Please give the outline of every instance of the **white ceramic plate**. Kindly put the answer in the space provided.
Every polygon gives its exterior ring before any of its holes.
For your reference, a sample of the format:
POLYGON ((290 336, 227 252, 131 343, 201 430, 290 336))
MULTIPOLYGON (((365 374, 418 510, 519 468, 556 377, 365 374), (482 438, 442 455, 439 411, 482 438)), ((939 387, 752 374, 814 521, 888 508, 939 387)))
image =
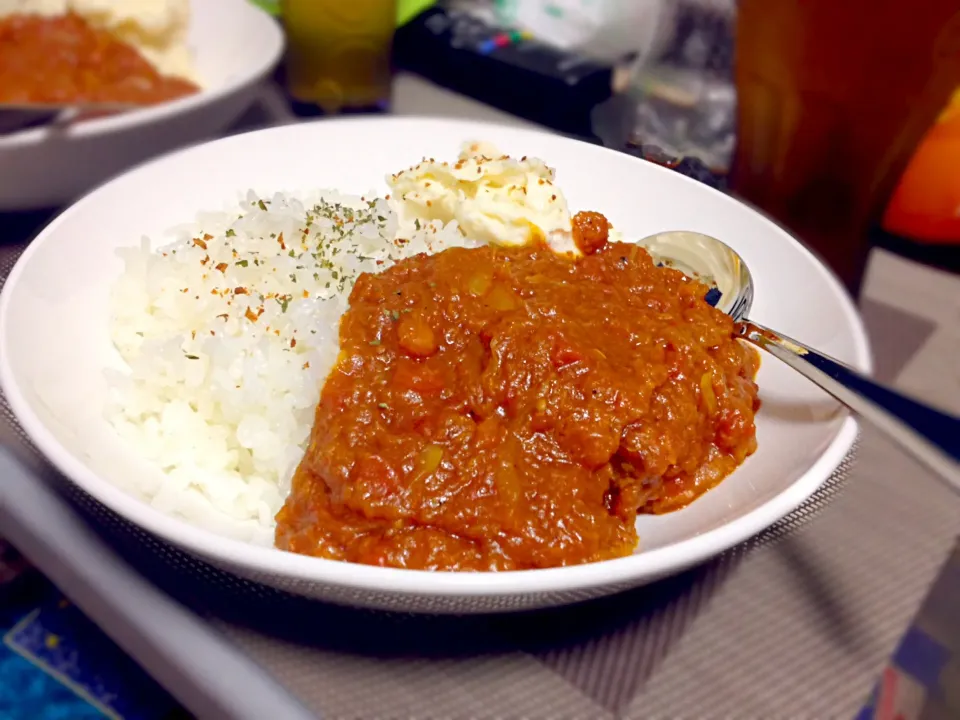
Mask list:
POLYGON ((758 380, 764 405, 758 417, 758 451, 732 476, 687 508, 667 516, 638 518, 641 547, 630 557, 576 567, 494 574, 432 573, 362 566, 294 555, 232 539, 228 524, 217 534, 159 512, 124 489, 126 478, 157 471, 131 454, 102 417, 105 366, 120 362, 108 339, 108 292, 122 268, 114 250, 192 219, 199 210, 216 209, 251 188, 263 193, 333 187, 357 194, 384 188, 383 176, 427 157, 452 157, 463 140, 488 139, 510 154, 539 156, 558 169, 558 181, 573 208, 603 211, 629 239, 677 227, 722 237, 746 258, 757 284, 753 318, 862 368, 869 369, 868 341, 853 305, 834 277, 797 242, 765 218, 724 195, 677 174, 617 152, 539 132, 433 119, 369 119, 322 122, 257 132, 192 148, 153 162, 108 183, 70 208, 39 235, 13 270, 0 301, 0 381, 16 415, 33 441, 64 474, 109 508, 143 528, 233 573, 310 596, 365 606, 415 611, 472 612, 549 606, 593 597, 649 582, 698 563, 754 535, 797 507, 827 479, 853 444, 857 425, 834 402, 775 359, 766 356, 758 380))
POLYGON ((257 85, 275 66, 283 53, 284 35, 275 20, 245 0, 192 0, 189 45, 195 56, 197 71, 204 88, 198 95, 108 118, 80 123, 65 129, 41 128, 0 136, 0 212, 58 206, 72 200, 104 180, 144 160, 185 145, 214 137, 242 114, 256 99, 257 85))

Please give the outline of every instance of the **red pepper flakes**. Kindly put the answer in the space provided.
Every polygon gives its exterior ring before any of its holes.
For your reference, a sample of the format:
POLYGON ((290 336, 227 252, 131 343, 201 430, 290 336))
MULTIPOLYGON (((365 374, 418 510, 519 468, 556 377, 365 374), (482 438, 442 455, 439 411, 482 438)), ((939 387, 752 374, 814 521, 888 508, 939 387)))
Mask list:
POLYGON ((277 239, 278 243, 279 243, 282 250, 286 250, 286 245, 285 245, 283 233, 282 232, 278 235, 277 239))
POLYGON ((181 293, 187 293, 189 290, 189 288, 183 288, 182 290, 181 288, 181 293))
POLYGON ((245 317, 252 322, 256 322, 258 319, 258 315, 252 312, 252 310, 248 307, 245 312, 245 317))
POLYGON ((245 287, 241 286, 240 287, 236 287, 234 290, 234 294, 237 295, 244 295, 249 294, 248 291, 245 287))
POLYGON ((204 234, 203 239, 204 241, 208 241, 213 239, 213 237, 212 235, 207 233, 208 234, 204 234))
POLYGON ((207 254, 201 261, 201 265, 205 265, 210 262, 210 258, 207 254))
POLYGON ((228 268, 228 264, 226 263, 221 262, 216 265, 215 268, 220 271, 220 272, 225 274, 226 269, 228 268))
POLYGON ((296 339, 294 338, 293 337, 290 341, 290 346, 291 348, 295 348, 297 343, 296 339))
POLYGON ((302 297, 305 299, 309 298, 309 293, 307 290, 303 290, 302 293, 302 297))
POLYGON ((192 241, 193 245, 201 248, 207 251, 207 245, 205 241, 195 237, 192 241))
POLYGON ((304 370, 309 369, 310 365, 310 363, 309 362, 305 362, 302 367, 304 370))

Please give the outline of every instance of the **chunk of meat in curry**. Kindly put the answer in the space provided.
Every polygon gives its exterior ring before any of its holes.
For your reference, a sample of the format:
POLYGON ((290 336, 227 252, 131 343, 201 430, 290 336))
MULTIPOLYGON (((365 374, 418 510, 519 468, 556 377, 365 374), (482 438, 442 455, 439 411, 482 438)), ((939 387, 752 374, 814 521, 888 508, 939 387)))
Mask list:
POLYGON ((627 555, 636 548, 636 512, 659 513, 682 507, 718 482, 755 450, 758 354, 734 338, 732 321, 702 300, 708 288, 671 269, 656 267, 647 252, 634 245, 606 242, 607 221, 578 215, 578 246, 593 253, 575 261, 539 247, 454 249, 404 260, 380 274, 360 276, 340 326, 341 359, 323 388, 308 449, 294 477, 292 492, 277 517, 276 545, 281 549, 339 560, 403 568, 449 570, 508 570, 561 566, 627 555))

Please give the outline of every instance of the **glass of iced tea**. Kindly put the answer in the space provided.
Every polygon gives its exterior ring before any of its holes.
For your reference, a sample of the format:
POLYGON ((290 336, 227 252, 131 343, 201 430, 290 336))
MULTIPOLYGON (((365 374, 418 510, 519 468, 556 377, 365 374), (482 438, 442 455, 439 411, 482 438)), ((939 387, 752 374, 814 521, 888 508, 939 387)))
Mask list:
POLYGON ((782 223, 824 259, 853 291, 858 290, 867 256, 869 228, 878 217, 915 148, 960 82, 960 3, 956 0, 740 0, 737 32, 736 73, 739 107, 739 136, 731 186, 736 193, 782 223))
POLYGON ((396 0, 281 0, 282 15, 287 34, 286 82, 288 91, 295 101, 329 114, 354 111, 385 110, 389 106, 391 83, 391 50, 396 21, 396 0))

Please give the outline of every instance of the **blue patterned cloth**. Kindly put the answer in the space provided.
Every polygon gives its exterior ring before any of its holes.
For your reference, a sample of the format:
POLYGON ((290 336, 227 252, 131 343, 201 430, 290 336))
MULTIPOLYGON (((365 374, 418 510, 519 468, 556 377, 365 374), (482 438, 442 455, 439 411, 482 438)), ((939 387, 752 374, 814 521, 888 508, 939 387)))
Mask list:
POLYGON ((957 603, 960 592, 960 542, 958 542, 910 628, 901 640, 857 720, 944 720, 960 718, 960 614, 957 603))
POLYGON ((3 640, 0 650, 0 719, 5 720, 90 720, 105 718, 128 720, 164 720, 186 716, 169 695, 39 573, 33 569, 8 545, 0 539, 0 630, 3 640))

